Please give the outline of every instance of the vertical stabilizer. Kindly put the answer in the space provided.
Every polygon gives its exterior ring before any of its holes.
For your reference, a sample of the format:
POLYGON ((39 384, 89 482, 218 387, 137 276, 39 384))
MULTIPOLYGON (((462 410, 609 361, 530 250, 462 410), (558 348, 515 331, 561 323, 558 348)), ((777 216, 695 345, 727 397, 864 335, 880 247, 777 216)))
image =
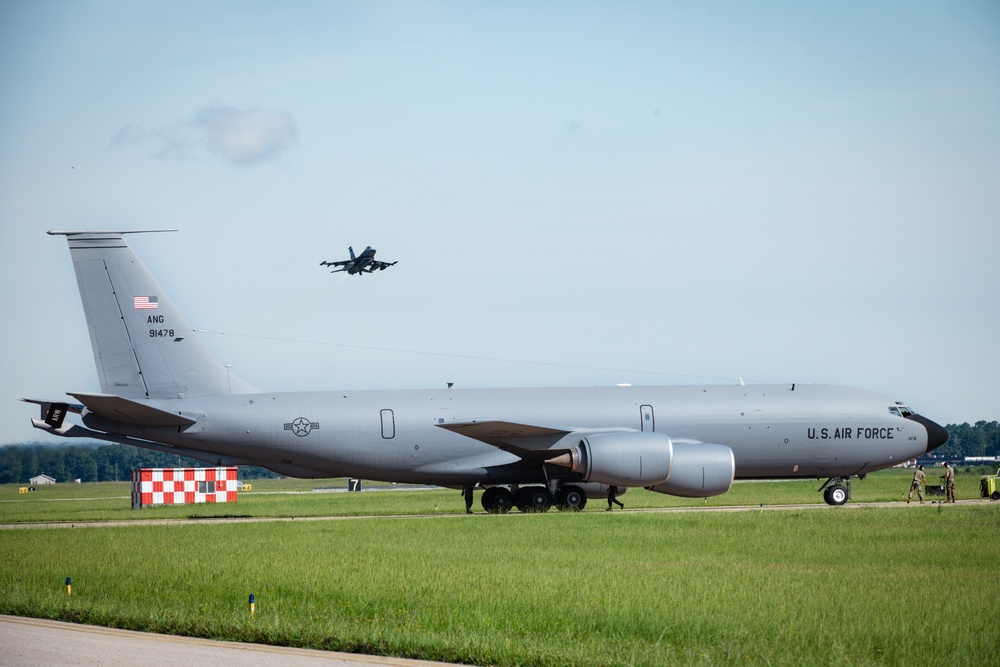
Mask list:
POLYGON ((134 399, 176 398, 252 392, 256 390, 234 376, 208 352, 166 294, 124 239, 125 231, 50 231, 49 234, 67 236, 103 393, 134 399))

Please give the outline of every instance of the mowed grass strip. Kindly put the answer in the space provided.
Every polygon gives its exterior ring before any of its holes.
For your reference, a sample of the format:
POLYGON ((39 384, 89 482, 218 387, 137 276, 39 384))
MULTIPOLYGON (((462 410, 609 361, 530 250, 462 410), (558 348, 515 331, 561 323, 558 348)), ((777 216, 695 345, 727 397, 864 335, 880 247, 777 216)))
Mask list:
POLYGON ((341 521, 20 530, 0 531, 0 612, 159 632, 490 665, 824 664, 828 665, 995 664, 1000 646, 995 620, 1000 616, 1000 505, 987 503, 971 505, 660 514, 596 512, 438 518, 376 518, 341 521), (249 617, 247 596, 256 595, 256 615, 249 617), (73 596, 65 596, 65 577, 73 578, 73 596))
MULTIPOLYGON (((315 488, 327 491, 347 489, 347 479, 306 480, 286 479, 251 480, 253 491, 240 492, 237 504, 204 504, 147 508, 140 511, 131 510, 129 482, 38 486, 34 492, 22 495, 17 484, 0 485, 0 523, 119 521, 184 518, 396 515, 464 513, 464 502, 458 491, 449 489, 414 490, 398 487, 392 491, 367 491, 363 493, 313 492, 315 488)), ((822 481, 808 479, 777 482, 737 482, 727 494, 707 499, 678 498, 635 488, 620 497, 628 509, 699 506, 709 507, 759 505, 824 504, 822 494, 816 492, 822 481)), ((853 503, 904 501, 912 479, 913 470, 886 470, 853 481, 853 503)), ((960 499, 978 499, 980 473, 960 471, 956 477, 956 495, 960 499)), ((603 511, 607 504, 603 499, 590 499, 586 512, 603 511)), ((928 469, 928 479, 938 483, 939 468, 928 469)), ((477 492, 474 510, 481 513, 481 492, 477 492)), ((373 484, 365 483, 365 489, 373 488, 373 484)))

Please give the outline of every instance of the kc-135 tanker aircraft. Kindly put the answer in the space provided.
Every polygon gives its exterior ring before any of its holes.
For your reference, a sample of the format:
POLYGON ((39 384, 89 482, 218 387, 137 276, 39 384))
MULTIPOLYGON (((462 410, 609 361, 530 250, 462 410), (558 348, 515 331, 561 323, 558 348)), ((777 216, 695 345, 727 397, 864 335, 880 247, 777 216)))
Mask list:
POLYGON ((86 317, 102 392, 69 391, 73 401, 25 399, 42 407, 34 426, 55 435, 98 439, 179 454, 218 466, 257 465, 295 478, 349 477, 390 482, 430 484, 462 489, 484 488, 481 501, 486 512, 503 513, 515 506, 524 511, 581 510, 589 498, 606 495, 609 486, 645 488, 665 494, 701 498, 727 493, 735 479, 821 478, 827 503, 839 506, 850 498, 850 478, 905 462, 941 446, 949 437, 943 428, 888 397, 860 389, 810 384, 500 389, 383 390, 276 393, 262 391, 237 378, 208 352, 165 292, 127 243, 124 231, 50 231, 67 238, 86 317))

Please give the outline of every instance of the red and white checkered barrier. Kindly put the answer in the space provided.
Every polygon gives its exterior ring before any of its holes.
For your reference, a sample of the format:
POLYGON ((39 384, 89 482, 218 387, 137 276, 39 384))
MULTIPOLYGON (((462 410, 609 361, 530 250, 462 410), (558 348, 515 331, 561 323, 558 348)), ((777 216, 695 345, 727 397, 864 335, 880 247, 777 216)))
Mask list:
POLYGON ((238 487, 236 467, 218 467, 216 468, 145 468, 131 471, 132 489, 132 508, 136 509, 149 506, 198 503, 214 503, 237 502, 237 491, 238 487))

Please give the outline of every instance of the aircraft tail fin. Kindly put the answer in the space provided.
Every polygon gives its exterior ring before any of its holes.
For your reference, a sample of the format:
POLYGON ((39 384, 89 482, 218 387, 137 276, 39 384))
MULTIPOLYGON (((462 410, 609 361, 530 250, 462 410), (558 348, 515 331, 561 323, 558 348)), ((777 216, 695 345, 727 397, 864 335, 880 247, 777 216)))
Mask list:
POLYGON ((49 234, 67 236, 103 393, 132 399, 175 398, 253 392, 257 390, 231 374, 228 369, 210 354, 124 238, 125 231, 50 231, 49 234))
POLYGON ((351 260, 356 260, 356 256, 352 246, 349 246, 349 252, 351 260))

